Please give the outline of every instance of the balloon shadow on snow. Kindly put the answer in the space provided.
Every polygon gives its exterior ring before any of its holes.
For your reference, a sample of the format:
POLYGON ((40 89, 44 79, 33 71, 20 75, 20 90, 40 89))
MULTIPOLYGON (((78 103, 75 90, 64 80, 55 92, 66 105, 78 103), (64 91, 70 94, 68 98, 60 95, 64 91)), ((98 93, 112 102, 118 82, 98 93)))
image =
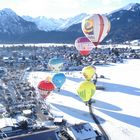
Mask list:
POLYGON ((72 77, 67 76, 66 78, 69 80, 73 81, 78 83, 84 81, 86 79, 82 78, 72 77))
POLYGON ((99 65, 95 65, 95 67, 101 67, 99 68, 105 67, 116 66, 115 64, 103 64, 99 65))
POLYGON ((62 89, 61 88, 60 92, 54 92, 54 94, 59 94, 64 96, 71 97, 77 100, 82 102, 82 99, 78 96, 79 95, 72 92, 62 89))
POLYGON ((109 103, 104 102, 102 101, 96 100, 96 101, 93 105, 94 107, 101 108, 114 111, 121 111, 122 109, 116 106, 109 103))
POLYGON ((97 85, 101 85, 106 88, 105 89, 104 91, 111 92, 118 92, 125 93, 131 95, 140 96, 140 88, 138 88, 130 86, 122 85, 120 84, 110 83, 98 81, 97 85))
POLYGON ((95 109, 111 117, 123 122, 137 127, 140 128, 140 117, 137 117, 133 116, 120 113, 116 112, 114 112, 102 109, 98 108, 95 109))
MULTIPOLYGON (((82 120, 85 121, 92 123, 94 122, 89 112, 87 111, 89 110, 85 111, 74 108, 62 105, 56 104, 57 103, 52 103, 53 107, 54 106, 63 112, 64 112, 69 115, 71 116, 82 120)), ((106 121, 104 119, 96 115, 96 116, 100 121, 100 123, 104 123, 106 121)))

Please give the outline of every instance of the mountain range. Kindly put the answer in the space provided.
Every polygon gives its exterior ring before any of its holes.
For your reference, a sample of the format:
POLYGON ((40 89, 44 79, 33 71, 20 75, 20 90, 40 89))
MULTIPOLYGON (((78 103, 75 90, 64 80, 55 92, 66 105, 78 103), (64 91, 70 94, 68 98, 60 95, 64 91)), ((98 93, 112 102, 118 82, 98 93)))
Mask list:
POLYGON ((65 19, 59 18, 61 19, 47 18, 43 16, 41 16, 34 18, 33 18, 29 16, 22 16, 23 19, 27 21, 30 21, 36 23, 36 24, 40 30, 49 31, 62 31, 66 29, 72 25, 80 23, 84 17, 85 18, 86 16, 90 16, 88 14, 84 13, 81 14, 70 18, 65 19))
MULTIPOLYGON (((25 16, 21 17, 12 10, 7 8, 6 9, 0 10, 0 43, 47 43, 45 42, 52 43, 74 43, 75 39, 80 36, 84 36, 81 29, 81 23, 82 19, 90 15, 83 13, 74 17, 69 18, 65 19, 58 19, 43 17, 31 18, 33 17, 25 16)), ((120 9, 114 11, 106 15, 109 19, 111 23, 111 30, 107 37, 105 39, 103 43, 109 42, 116 43, 122 43, 126 41, 132 41, 130 40, 140 39, 140 4, 136 3, 132 3, 120 9)))

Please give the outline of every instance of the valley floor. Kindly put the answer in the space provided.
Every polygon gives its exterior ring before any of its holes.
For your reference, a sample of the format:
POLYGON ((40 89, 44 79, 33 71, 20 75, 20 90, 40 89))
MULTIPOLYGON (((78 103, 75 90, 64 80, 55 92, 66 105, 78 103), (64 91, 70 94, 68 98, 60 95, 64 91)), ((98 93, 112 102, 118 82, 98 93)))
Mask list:
MULTIPOLYGON (((97 74, 106 76, 103 80, 103 78, 98 79, 97 85, 105 86, 105 90, 97 90, 93 98, 96 102, 93 104, 94 112, 97 116, 100 122, 112 140, 140 140, 140 108, 139 110, 140 104, 140 60, 136 60, 128 60, 123 63, 113 64, 108 65, 104 66, 97 66, 97 74)), ((64 116, 64 118, 68 120, 69 123, 88 122, 94 127, 96 128, 95 124, 92 119, 89 113, 88 107, 84 104, 78 95, 77 96, 76 90, 80 81, 84 81, 84 77, 80 72, 76 71, 70 72, 64 72, 67 78, 67 79, 62 88, 60 92, 55 91, 45 100, 53 106, 59 110, 57 114, 64 116)), ((29 82, 36 87, 40 81, 45 79, 45 77, 55 75, 51 72, 31 72, 28 78, 29 82)))

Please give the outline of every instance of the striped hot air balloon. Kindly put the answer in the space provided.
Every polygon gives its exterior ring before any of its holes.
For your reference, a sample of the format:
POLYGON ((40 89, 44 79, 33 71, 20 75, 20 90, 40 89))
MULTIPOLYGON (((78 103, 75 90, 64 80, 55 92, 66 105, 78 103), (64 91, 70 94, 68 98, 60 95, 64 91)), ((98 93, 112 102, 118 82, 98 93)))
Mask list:
POLYGON ((44 98, 48 98, 46 97, 51 94, 49 93, 55 89, 55 88, 54 84, 52 82, 45 80, 41 81, 40 81, 38 85, 38 90, 40 94, 42 97, 42 98, 46 99, 44 98))
POLYGON ((110 30, 110 22, 106 16, 105 15, 95 14, 89 17, 85 17, 87 18, 83 19, 82 24, 82 30, 86 37, 96 46, 106 37, 110 30))
POLYGON ((95 93, 96 89, 96 86, 90 81, 84 81, 82 82, 81 82, 77 90, 77 92, 80 98, 85 102, 89 101, 95 93))
POLYGON ((77 50, 78 50, 81 55, 86 56, 89 54, 90 54, 91 50, 93 49, 93 45, 91 41, 86 37, 78 37, 75 41, 75 46, 77 50))

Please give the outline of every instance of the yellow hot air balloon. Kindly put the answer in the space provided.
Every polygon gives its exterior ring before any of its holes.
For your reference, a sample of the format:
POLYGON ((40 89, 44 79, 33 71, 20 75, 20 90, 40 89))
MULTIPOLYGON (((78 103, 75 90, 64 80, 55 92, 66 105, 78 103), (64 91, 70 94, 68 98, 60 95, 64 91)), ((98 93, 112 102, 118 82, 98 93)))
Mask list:
POLYGON ((96 86, 90 81, 85 81, 81 82, 77 90, 77 92, 80 97, 84 102, 88 102, 92 97, 94 94, 96 90, 96 86))
POLYGON ((93 77, 95 73, 96 70, 91 66, 86 66, 88 67, 84 67, 82 70, 82 73, 84 76, 86 80, 90 81, 93 77))
POLYGON ((51 76, 47 76, 45 80, 49 82, 51 82, 52 79, 51 76))

